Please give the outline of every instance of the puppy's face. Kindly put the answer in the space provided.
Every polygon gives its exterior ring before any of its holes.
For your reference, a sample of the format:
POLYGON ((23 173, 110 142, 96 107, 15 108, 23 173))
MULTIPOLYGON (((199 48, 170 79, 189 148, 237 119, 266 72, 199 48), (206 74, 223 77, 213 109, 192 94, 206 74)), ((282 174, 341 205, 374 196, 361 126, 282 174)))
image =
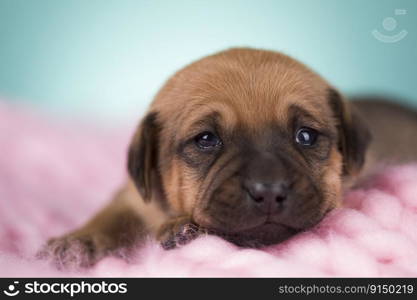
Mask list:
POLYGON ((243 245, 262 245, 282 241, 297 232, 317 224, 325 214, 339 203, 343 176, 355 174, 362 166, 368 137, 367 131, 334 90, 322 79, 304 66, 288 57, 274 52, 246 49, 235 49, 202 59, 180 71, 171 78, 156 97, 149 114, 142 123, 132 144, 129 156, 129 170, 138 187, 139 191, 145 199, 153 198, 174 215, 189 215, 196 223, 243 245))

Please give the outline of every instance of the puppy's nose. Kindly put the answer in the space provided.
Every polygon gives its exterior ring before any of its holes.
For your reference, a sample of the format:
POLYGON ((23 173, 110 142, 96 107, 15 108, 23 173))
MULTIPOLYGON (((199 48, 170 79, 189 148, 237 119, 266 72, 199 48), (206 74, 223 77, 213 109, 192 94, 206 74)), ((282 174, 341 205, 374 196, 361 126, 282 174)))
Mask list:
POLYGON ((288 193, 288 185, 283 182, 271 183, 253 182, 249 182, 244 185, 251 199, 254 203, 262 212, 267 213, 274 213, 282 207, 282 203, 287 199, 288 193))

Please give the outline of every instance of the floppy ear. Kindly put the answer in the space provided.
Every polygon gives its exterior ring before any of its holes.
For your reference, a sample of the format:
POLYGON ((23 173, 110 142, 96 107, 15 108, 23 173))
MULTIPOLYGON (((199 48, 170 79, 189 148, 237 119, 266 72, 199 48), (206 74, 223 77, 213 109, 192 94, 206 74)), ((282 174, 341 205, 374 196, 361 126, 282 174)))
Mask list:
POLYGON ((338 122, 337 128, 338 130, 338 144, 339 150, 343 156, 343 171, 344 175, 357 175, 365 163, 365 155, 371 139, 371 134, 365 122, 355 109, 353 105, 345 101, 339 93, 333 89, 329 89, 329 103, 334 113, 334 115, 338 122))
POLYGON ((144 201, 150 201, 156 188, 160 188, 161 183, 158 168, 158 161, 159 127, 157 123, 157 113, 151 112, 141 122, 132 140, 128 153, 128 171, 138 190, 144 201))

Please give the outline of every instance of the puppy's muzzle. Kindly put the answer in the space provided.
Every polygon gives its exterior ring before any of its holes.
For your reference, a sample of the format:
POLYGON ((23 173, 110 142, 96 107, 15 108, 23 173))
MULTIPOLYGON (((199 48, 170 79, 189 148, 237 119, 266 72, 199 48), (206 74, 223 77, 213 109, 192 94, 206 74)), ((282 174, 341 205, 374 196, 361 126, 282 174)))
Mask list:
POLYGON ((291 181, 288 172, 288 168, 282 160, 281 158, 271 155, 264 155, 259 156, 248 164, 245 171, 246 175, 242 183, 243 187, 247 194, 247 198, 254 209, 266 215, 275 215, 281 213, 284 208, 288 206, 289 198, 289 194, 291 191, 291 181))

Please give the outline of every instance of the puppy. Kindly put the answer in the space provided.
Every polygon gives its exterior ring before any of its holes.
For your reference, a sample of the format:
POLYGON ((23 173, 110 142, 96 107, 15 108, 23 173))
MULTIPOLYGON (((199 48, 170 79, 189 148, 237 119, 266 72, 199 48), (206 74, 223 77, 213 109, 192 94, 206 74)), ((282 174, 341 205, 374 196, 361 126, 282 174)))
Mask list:
POLYGON ((374 169, 378 163, 403 163, 417 159, 417 113, 397 105, 376 101, 361 100, 348 103, 329 83, 302 64, 287 56, 276 52, 251 49, 230 49, 202 59, 177 72, 160 90, 133 137, 128 155, 128 169, 130 177, 108 206, 83 227, 62 237, 50 240, 40 256, 53 256, 59 263, 68 264, 76 260, 74 248, 85 254, 77 263, 83 266, 89 266, 105 255, 120 253, 120 249, 130 250, 148 235, 155 236, 168 249, 187 242, 202 233, 216 234, 241 246, 257 247, 280 242, 319 223, 328 212, 341 205, 341 196, 344 190, 357 183, 374 169))

